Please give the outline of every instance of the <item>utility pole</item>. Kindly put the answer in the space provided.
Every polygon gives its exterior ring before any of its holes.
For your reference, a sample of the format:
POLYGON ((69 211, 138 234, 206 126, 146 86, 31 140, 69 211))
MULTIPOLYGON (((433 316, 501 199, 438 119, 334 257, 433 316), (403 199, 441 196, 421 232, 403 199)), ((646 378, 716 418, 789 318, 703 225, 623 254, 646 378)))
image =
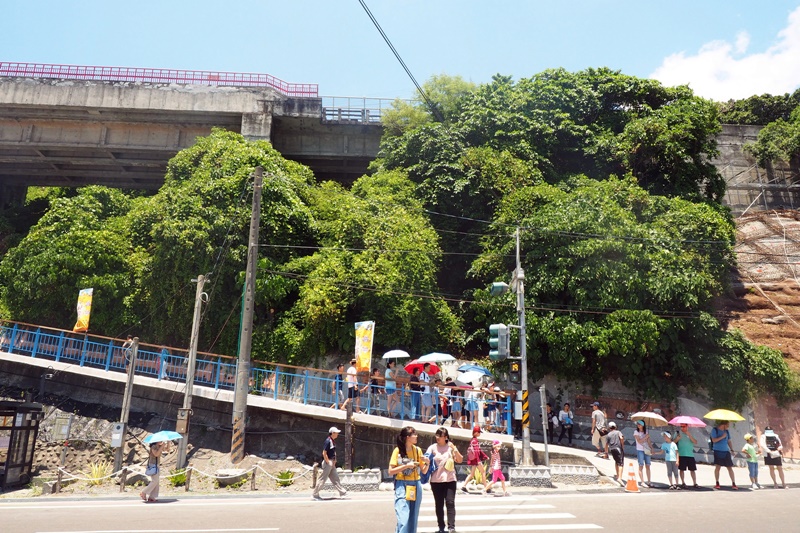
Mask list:
POLYGON ((186 467, 186 461, 192 404, 193 389, 201 314, 202 303, 205 296, 203 290, 206 277, 200 274, 197 279, 192 281, 197 283, 192 328, 186 372, 186 383, 183 406, 178 413, 176 429, 183 437, 178 443, 177 468, 182 469, 186 467))
POLYGON ((528 377, 526 341, 525 305, 524 294, 524 272, 521 266, 520 255, 520 231, 518 227, 515 232, 516 244, 516 267, 512 277, 512 287, 517 297, 517 312, 518 316, 521 368, 522 416, 523 440, 522 439, 523 466, 533 466, 530 444, 530 413, 528 391, 528 377))
MULTIPOLYGON (((119 447, 117 447, 115 454, 114 467, 113 471, 116 472, 120 470, 122 463, 129 416, 136 362, 138 353, 139 337, 134 337, 130 346, 130 357, 128 357, 128 353, 124 353, 127 363, 127 379, 123 399, 122 409, 120 418, 122 441, 119 447)), ((129 348, 122 347, 125 351, 129 348)))
POLYGON ((233 465, 244 459, 247 398, 249 385, 251 346, 252 348, 252 329, 254 309, 255 283, 257 260, 263 173, 262 167, 258 166, 254 172, 253 198, 250 227, 242 320, 240 330, 240 344, 233 410, 233 428, 230 457, 233 465))

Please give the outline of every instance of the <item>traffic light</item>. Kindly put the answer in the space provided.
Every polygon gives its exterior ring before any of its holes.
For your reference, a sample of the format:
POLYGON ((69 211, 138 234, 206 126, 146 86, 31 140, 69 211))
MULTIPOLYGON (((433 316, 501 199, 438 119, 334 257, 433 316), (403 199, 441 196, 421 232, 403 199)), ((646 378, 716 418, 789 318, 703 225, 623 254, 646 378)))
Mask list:
POLYGON ((489 326, 489 343, 490 347, 489 356, 493 361, 500 361, 506 359, 509 355, 509 350, 510 338, 508 325, 503 324, 493 324, 489 326))
POLYGON ((511 361, 509 368, 509 378, 511 382, 516 384, 521 382, 520 363, 519 361, 511 361))

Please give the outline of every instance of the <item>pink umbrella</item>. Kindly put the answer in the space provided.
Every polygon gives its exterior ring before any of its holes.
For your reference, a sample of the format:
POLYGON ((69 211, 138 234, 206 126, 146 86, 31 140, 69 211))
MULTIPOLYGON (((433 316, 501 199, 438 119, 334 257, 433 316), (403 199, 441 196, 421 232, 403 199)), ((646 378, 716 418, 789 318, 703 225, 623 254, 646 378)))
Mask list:
POLYGON ((695 417, 686 415, 682 415, 672 418, 668 423, 675 426, 686 425, 690 427, 706 427, 706 424, 701 420, 695 417))
MULTIPOLYGON (((422 372, 425 362, 421 362, 417 359, 415 359, 406 364, 404 368, 409 374, 413 374, 414 370, 417 368, 422 372)), ((439 367, 434 363, 426 363, 430 365, 429 374, 435 374, 440 372, 439 367)))

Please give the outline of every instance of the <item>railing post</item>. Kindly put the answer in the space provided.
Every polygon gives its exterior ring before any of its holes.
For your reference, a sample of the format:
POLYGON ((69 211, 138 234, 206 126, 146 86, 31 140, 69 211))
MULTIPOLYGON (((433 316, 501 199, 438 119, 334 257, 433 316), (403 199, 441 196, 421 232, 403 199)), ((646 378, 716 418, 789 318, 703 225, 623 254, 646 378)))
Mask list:
POLYGON ((85 334, 84 337, 83 342, 80 359, 80 363, 79 366, 82 367, 84 366, 86 356, 87 352, 87 340, 88 334, 85 334))
POLYGON ((14 347, 16 340, 18 325, 14 324, 11 335, 9 349, 8 348, 8 353, 13 353, 14 347))
POLYGON ((113 357, 113 340, 110 340, 109 342, 107 355, 105 367, 105 371, 109 371, 110 367, 113 357))
POLYGON ((58 362, 60 361, 63 350, 64 338, 64 332, 62 331, 59 336, 59 340, 56 353, 55 361, 58 362))
POLYGON ((218 390, 219 388, 219 383, 221 371, 221 362, 219 358, 218 357, 215 366, 216 366, 215 385, 215 389, 218 390))
POLYGON ((512 409, 513 411, 513 406, 510 394, 506 399, 506 429, 507 427, 506 433, 511 436, 513 432, 512 429, 512 422, 513 416, 512 409))
POLYGON ((40 338, 41 328, 37 328, 35 335, 33 347, 31 353, 31 358, 35 358, 37 353, 40 338))
POLYGON ((273 371, 274 380, 273 381, 273 399, 277 400, 278 398, 278 389, 280 377, 280 373, 277 366, 273 371))
POLYGON ((308 387, 309 383, 308 382, 309 378, 307 369, 305 369, 304 372, 303 398, 303 403, 304 405, 308 405, 308 387))

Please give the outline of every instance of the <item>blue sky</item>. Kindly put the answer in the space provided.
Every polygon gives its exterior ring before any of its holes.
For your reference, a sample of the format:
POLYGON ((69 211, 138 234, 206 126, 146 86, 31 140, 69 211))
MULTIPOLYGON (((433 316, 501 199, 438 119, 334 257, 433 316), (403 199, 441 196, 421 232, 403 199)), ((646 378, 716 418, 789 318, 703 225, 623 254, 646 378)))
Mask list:
MULTIPOLYGON (((800 87, 800 0, 769 0, 762 2, 734 0, 575 0, 568 2, 529 0, 364 0, 420 84, 434 74, 459 75, 478 84, 488 81, 495 72, 521 79, 555 66, 572 70, 605 66, 636 76, 653 77, 669 85, 688 83, 700 95, 720 101, 763 93, 782 94, 800 87)), ((141 0, 133 3, 109 0, 5 0, 0 38, 0 61, 269 73, 288 82, 319 84, 320 95, 412 98, 415 89, 357 0, 230 0, 226 2, 203 0, 141 0)))

